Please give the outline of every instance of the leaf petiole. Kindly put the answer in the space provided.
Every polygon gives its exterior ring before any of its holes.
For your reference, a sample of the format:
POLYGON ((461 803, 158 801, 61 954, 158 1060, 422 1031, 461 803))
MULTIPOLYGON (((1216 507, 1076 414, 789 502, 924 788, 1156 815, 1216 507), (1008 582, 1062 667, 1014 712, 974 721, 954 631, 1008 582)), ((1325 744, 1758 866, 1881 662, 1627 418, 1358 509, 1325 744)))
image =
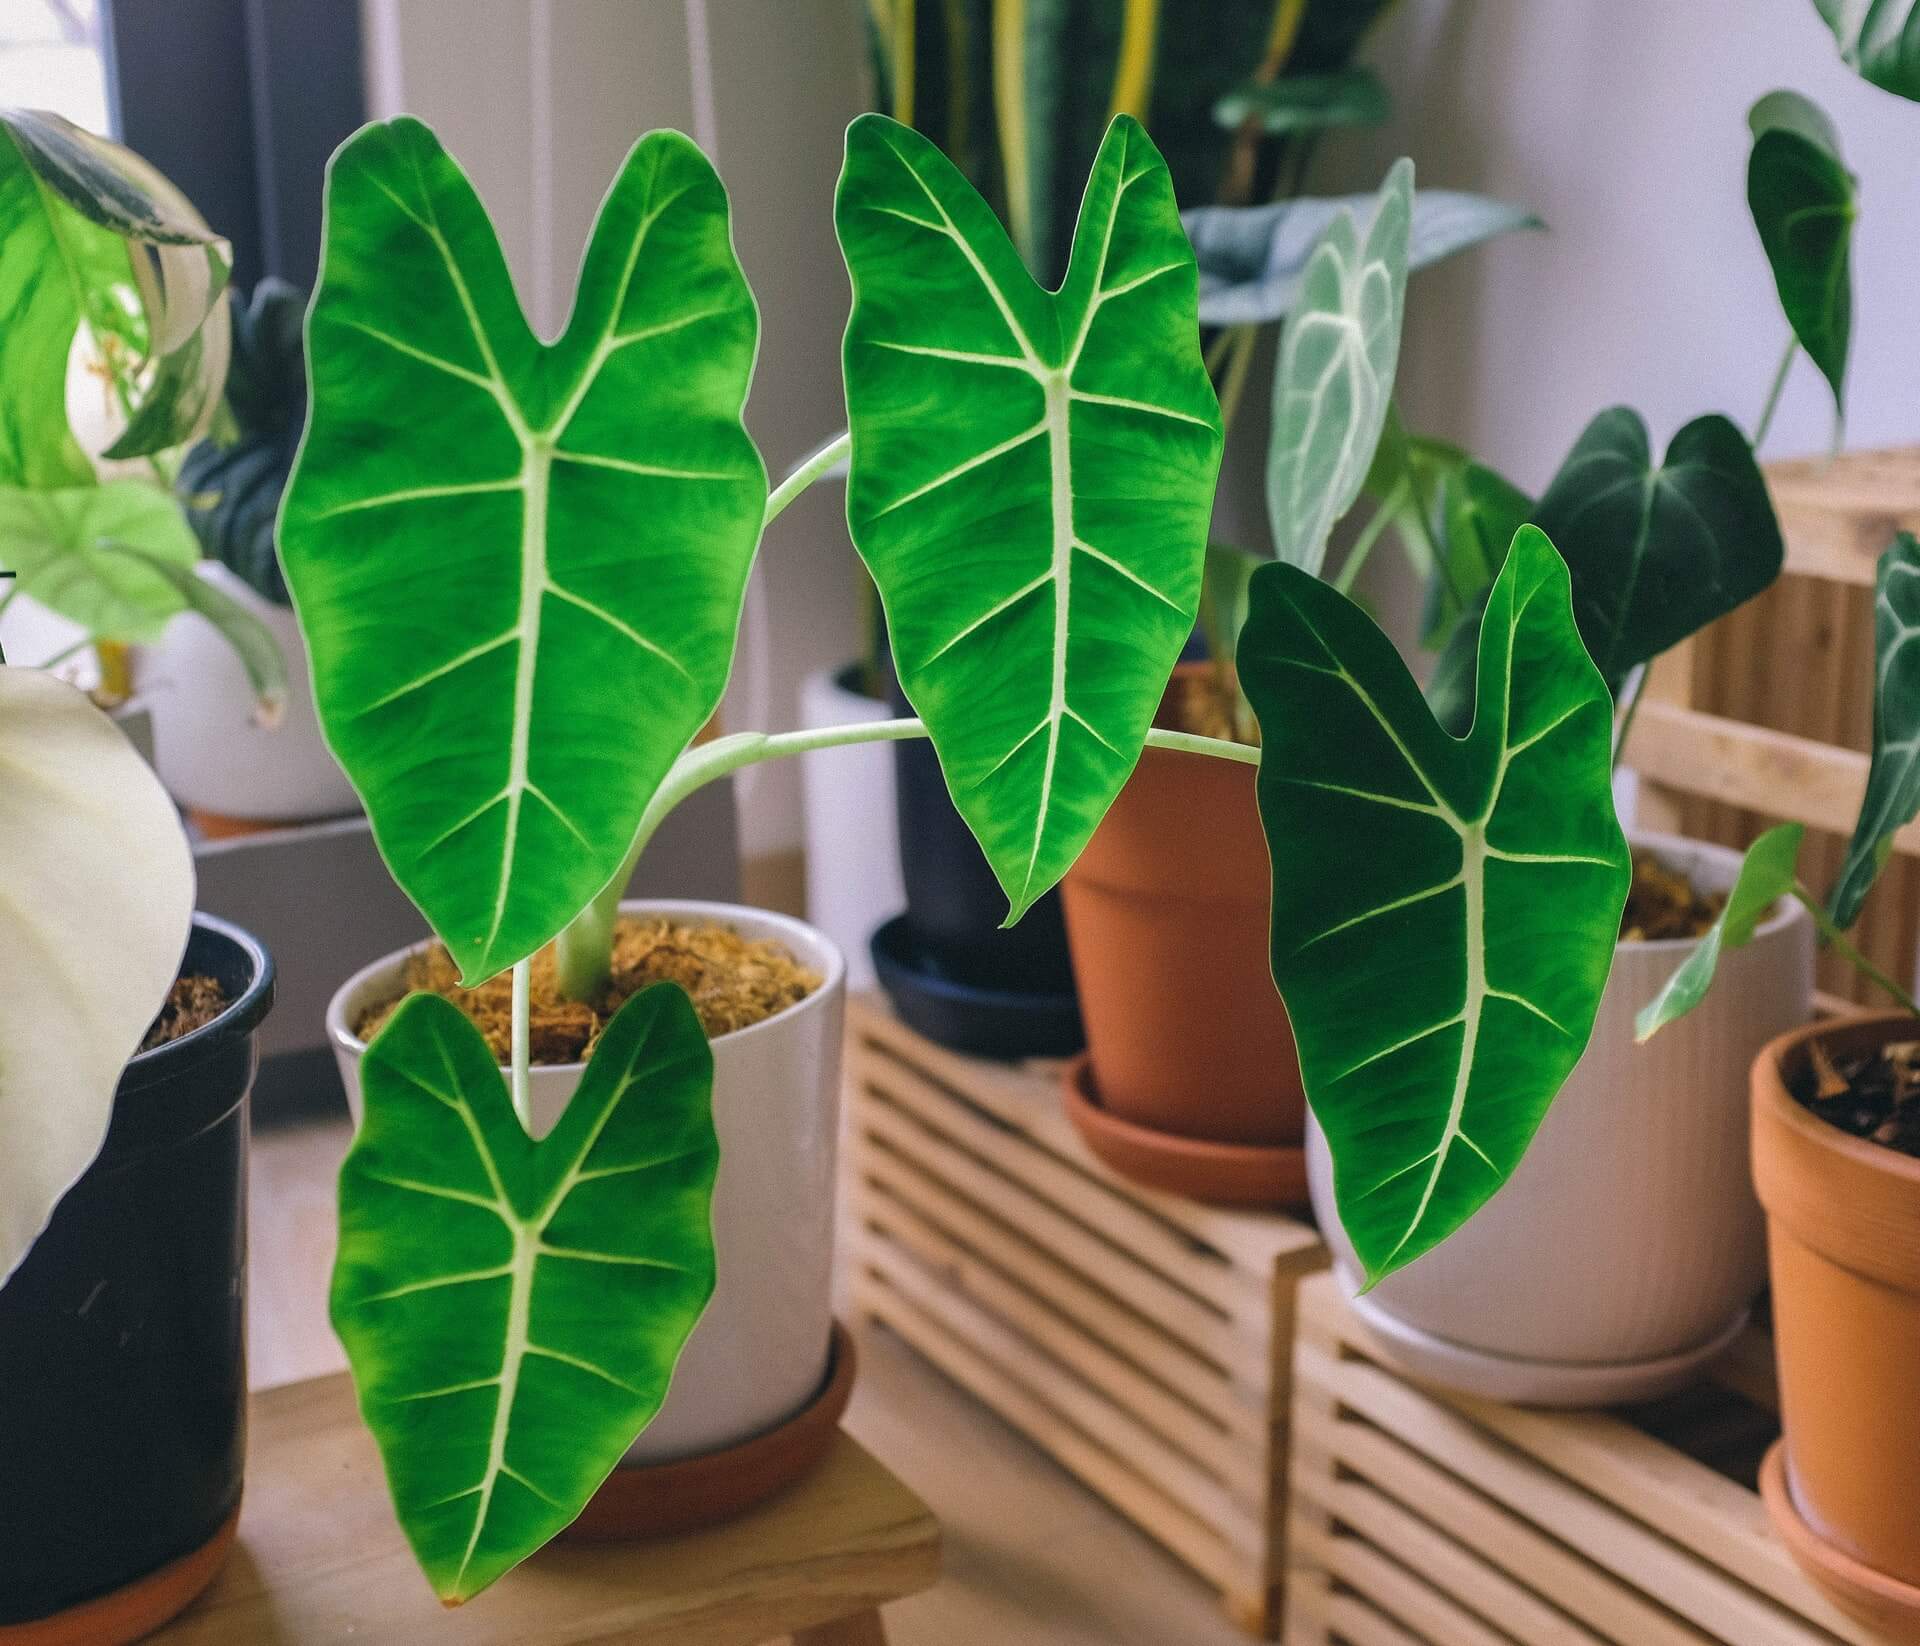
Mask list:
POLYGON ((1829 945, 1863 975, 1887 993, 1910 1014, 1920 1018, 1920 1003, 1861 952, 1852 942, 1803 883, 1796 879, 1791 890, 1792 895, 1810 912, 1823 945, 1829 945))
POLYGON ((850 450, 850 435, 843 431, 795 468, 769 495, 763 519, 763 529, 781 514, 796 498, 848 457, 850 450))
POLYGON ((1790 331, 1786 347, 1772 382, 1751 442, 1756 451, 1764 444, 1785 386, 1792 363, 1799 347, 1798 337, 1790 331))

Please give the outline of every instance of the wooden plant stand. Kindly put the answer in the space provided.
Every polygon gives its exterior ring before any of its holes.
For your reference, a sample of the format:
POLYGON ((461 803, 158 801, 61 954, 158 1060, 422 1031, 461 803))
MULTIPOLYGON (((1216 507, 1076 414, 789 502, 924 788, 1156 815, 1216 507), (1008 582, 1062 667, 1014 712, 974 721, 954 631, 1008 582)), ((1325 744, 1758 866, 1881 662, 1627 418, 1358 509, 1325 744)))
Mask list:
POLYGON ((1424 1389, 1378 1361, 1332 1276, 1320 1276, 1301 1287, 1297 1327, 1285 1646, 1848 1646, 1873 1646, 1872 1637, 1825 1602, 1773 1538, 1754 1484, 1759 1458, 1778 1431, 1770 1340, 1755 1328, 1729 1353, 1710 1384, 1651 1405, 1614 1412, 1539 1412, 1424 1389))
POLYGON ((441 1646, 748 1646, 790 1636, 796 1646, 885 1646, 879 1606, 932 1585, 939 1572, 939 1528, 920 1500, 844 1433, 818 1471, 739 1520, 685 1537, 636 1544, 554 1545, 455 1611, 443 1610, 416 1566, 393 1517, 374 1444, 359 1420, 349 1379, 343 1374, 269 1390, 252 1401, 248 1482, 237 1547, 213 1585, 186 1613, 151 1639, 158 1646, 334 1646, 347 1642, 441 1646))
POLYGON ((1134 1187, 1094 1160, 1064 1117, 1056 1064, 1008 1065, 958 1056, 924 1041, 871 996, 850 1007, 853 1309, 862 1319, 881 1322, 1221 1590, 1231 1616, 1260 1635, 1277 1625, 1294 1289, 1302 1276, 1325 1265, 1324 1249, 1311 1226, 1277 1214, 1214 1209, 1134 1187))

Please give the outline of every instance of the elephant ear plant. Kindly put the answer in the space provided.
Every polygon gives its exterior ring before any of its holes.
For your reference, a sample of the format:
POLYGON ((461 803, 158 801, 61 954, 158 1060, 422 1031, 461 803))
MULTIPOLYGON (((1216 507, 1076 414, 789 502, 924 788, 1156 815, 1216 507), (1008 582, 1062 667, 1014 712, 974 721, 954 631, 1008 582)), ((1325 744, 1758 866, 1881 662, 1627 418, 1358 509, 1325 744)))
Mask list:
POLYGON ((254 618, 194 575, 196 541, 170 491, 178 452, 207 429, 220 409, 231 344, 227 291, 229 250, 177 188, 139 156, 42 111, 0 110, 0 388, 0 565, 16 575, 0 593, 0 607, 24 592, 102 643, 152 641, 174 614, 197 609, 229 637, 249 671, 263 721, 276 719, 284 701, 284 665, 270 635, 254 618))

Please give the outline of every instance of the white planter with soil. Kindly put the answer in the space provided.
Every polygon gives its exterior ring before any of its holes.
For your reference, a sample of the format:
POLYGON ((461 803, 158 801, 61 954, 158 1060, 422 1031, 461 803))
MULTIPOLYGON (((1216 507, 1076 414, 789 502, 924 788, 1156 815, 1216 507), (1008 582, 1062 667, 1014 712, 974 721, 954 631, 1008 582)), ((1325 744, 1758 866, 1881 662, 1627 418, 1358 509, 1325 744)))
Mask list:
MULTIPOLYGON (((1634 1020, 1692 948, 1694 938, 1620 943, 1587 1051, 1552 1106, 1523 1162, 1503 1188, 1446 1242, 1358 1297, 1361 1272, 1335 1213, 1330 1158, 1319 1127, 1310 1124, 1307 1147, 1311 1202, 1354 1306, 1386 1354, 1412 1374, 1481 1397, 1528 1404, 1579 1406, 1649 1399, 1685 1385, 1738 1335, 1767 1276, 1764 1223, 1750 1180, 1748 1071, 1761 1046, 1810 1017, 1814 942, 1811 919, 1799 904, 1782 900, 1747 947, 1722 955, 1717 979, 1703 1004, 1643 1045, 1634 1043, 1634 1020)), ((1637 834, 1633 839, 1706 892, 1731 887, 1740 857, 1725 848, 1665 836, 1637 834)))
MULTIPOLYGON (((868 943, 874 931, 906 906, 900 859, 893 746, 883 742, 810 752, 801 757, 808 918, 845 953, 849 989, 871 988, 876 981, 868 943)), ((819 670, 805 677, 800 691, 800 723, 807 730, 890 719, 888 702, 855 690, 860 666, 849 665, 837 670, 819 670)))
POLYGON ((292 610, 269 602, 223 565, 203 560, 197 575, 242 605, 271 631, 285 659, 288 681, 286 712, 276 727, 255 724, 253 694, 238 655, 207 619, 193 612, 174 617, 158 643, 142 651, 137 664, 137 687, 152 715, 155 765, 170 793, 185 806, 218 819, 286 823, 349 815, 361 810, 357 795, 324 743, 313 705, 308 658, 292 610))
MULTIPOLYGON (((813 1403, 827 1377, 832 1331, 831 1283, 845 967, 836 945, 805 923, 778 914, 720 903, 636 900, 622 903, 622 913, 728 926, 746 938, 774 940, 823 981, 807 998, 756 1024, 714 1038, 713 1112, 721 1157, 712 1210, 717 1262, 716 1290, 679 1359, 666 1402, 624 1459, 628 1464, 658 1464, 721 1451, 777 1428, 813 1403)), ((365 967, 338 989, 327 1012, 327 1030, 357 1124, 361 1105, 359 1063, 364 1044, 351 1029, 364 1010, 399 995, 408 949, 365 967)), ((529 1083, 535 1136, 551 1130, 580 1080, 584 1064, 533 1065, 529 1083)))

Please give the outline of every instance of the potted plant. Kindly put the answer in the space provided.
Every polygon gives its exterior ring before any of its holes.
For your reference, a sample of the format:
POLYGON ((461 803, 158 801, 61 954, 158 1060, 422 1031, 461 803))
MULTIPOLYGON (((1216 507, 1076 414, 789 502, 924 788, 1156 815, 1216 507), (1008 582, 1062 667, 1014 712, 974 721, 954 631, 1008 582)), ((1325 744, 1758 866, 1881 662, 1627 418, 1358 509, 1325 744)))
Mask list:
POLYGON ((1909 992, 1863 957, 1847 938, 1900 831, 1920 810, 1914 751, 1920 732, 1920 677, 1909 641, 1920 625, 1920 542, 1902 532, 1880 558, 1877 585, 1873 756, 1861 811, 1836 883, 1823 905, 1797 875, 1802 825, 1780 825, 1750 847, 1727 909, 1641 1016, 1641 1033, 1665 1036, 1756 940, 1755 913, 1789 899, 1810 915, 1825 941, 1900 1004, 1902 1011, 1812 1024, 1779 1035, 1751 1063, 1752 1169, 1766 1216, 1784 1435, 1762 1467, 1762 1488, 1774 1526, 1800 1563, 1837 1603, 1891 1641, 1920 1641, 1920 1544, 1910 1511, 1920 1454, 1908 1425, 1886 1421, 1887 1403, 1900 1401, 1911 1354, 1920 1344, 1920 1110, 1913 1102, 1920 1009, 1909 992))
POLYGON ((233 314, 233 349, 221 418, 180 460, 173 484, 203 554, 193 573, 218 598, 245 612, 268 634, 286 664, 285 712, 270 726, 250 715, 242 662, 217 629, 192 610, 175 616, 136 660, 136 685, 154 710, 156 763, 163 780, 206 835, 221 836, 356 811, 354 791, 325 747, 312 706, 307 661, 274 550, 274 521, 306 412, 306 388, 300 331, 306 296, 284 281, 267 276, 233 314))
POLYGON ((194 574, 199 548, 171 488, 181 451, 209 427, 219 408, 230 355, 227 248, 178 189, 137 155, 46 112, 0 109, 0 195, 7 207, 0 247, 0 278, 21 297, 7 328, 8 378, 0 393, 12 435, 0 445, 0 566, 15 574, 0 595, 0 612, 17 597, 31 598, 73 627, 78 637, 40 662, 58 666, 91 645, 100 657, 100 700, 116 706, 128 695, 126 647, 156 640, 172 616, 192 610, 212 623, 243 664, 254 712, 264 725, 278 721, 286 695, 286 668, 269 632, 238 603, 194 574))
MULTIPOLYGON (((1251 770, 1158 748, 1148 751, 1062 888, 1088 1035, 1088 1053, 1064 1072, 1067 1111, 1090 1146, 1116 1169, 1153 1186, 1211 1200, 1269 1204, 1305 1201, 1304 1100, 1287 1012, 1273 990, 1268 955, 1269 877, 1251 770)), ((1472 196, 1412 189, 1411 166, 1400 167, 1377 198, 1295 200, 1257 209, 1202 208, 1184 217, 1201 265, 1201 322, 1228 326, 1222 415, 1238 402, 1249 342, 1260 326, 1286 323, 1274 381, 1275 445, 1269 488, 1276 542, 1303 556, 1358 495, 1387 404, 1383 391, 1369 395, 1344 464, 1319 461, 1311 478, 1296 476, 1329 334, 1360 296, 1347 271, 1366 265, 1386 281, 1369 381, 1391 385, 1406 274, 1506 230, 1534 224, 1526 212, 1472 196)), ((1259 746, 1259 728, 1232 671, 1255 556, 1220 544, 1209 550, 1200 608, 1207 658, 1179 665, 1158 723, 1259 746)), ((1348 588, 1367 551, 1350 554, 1336 586, 1348 588)))
MULTIPOLYGON (((1383 999, 1403 992, 1408 965, 1436 963, 1472 1002, 1473 919, 1459 919, 1470 888, 1450 873, 1409 884, 1410 846, 1354 874, 1344 847, 1367 823, 1312 787, 1278 776, 1260 794, 1275 863, 1289 859, 1292 887, 1274 898, 1274 968, 1301 1037, 1303 1074, 1319 1125, 1308 1137, 1314 1206, 1359 1310, 1386 1351, 1415 1373, 1494 1397, 1567 1405, 1648 1397, 1689 1379, 1739 1330, 1762 1279, 1759 1215, 1744 1177, 1745 1095, 1731 1076, 1767 1038, 1806 1020, 1811 992, 1811 927, 1805 911, 1786 901, 1764 911, 1736 982, 1715 993, 1683 1042, 1639 1046, 1633 1022, 1736 884, 1740 860, 1721 848, 1637 833, 1633 893, 1617 931, 1596 1023, 1556 1012, 1548 992, 1577 974, 1572 943, 1559 943, 1563 974, 1497 996, 1420 1016, 1436 995, 1359 1023, 1354 968, 1370 968, 1383 999), (1520 1061, 1506 1067, 1476 1027, 1512 1012, 1532 1011, 1531 1032, 1550 1034, 1564 1082, 1520 1061), (1379 1046, 1358 1062, 1346 1037, 1402 1020, 1421 1037, 1379 1046), (1346 869, 1338 896, 1324 889, 1338 862, 1346 869), (1346 833, 1329 836, 1328 803, 1346 833)), ((1437 568, 1434 625, 1448 634, 1428 697, 1441 729, 1477 745, 1488 655, 1481 616, 1516 526, 1535 523, 1565 556, 1577 629, 1618 710, 1617 762, 1651 658, 1770 584, 1782 563, 1780 535, 1748 438, 1721 416, 1688 423, 1656 464, 1640 417, 1618 407, 1596 416, 1537 502, 1480 465, 1421 446, 1388 418, 1368 484, 1388 498, 1437 568)), ((1770 182, 1808 169, 1825 187, 1835 169, 1815 112, 1778 93, 1755 106, 1753 209, 1785 295, 1837 265, 1844 290, 1845 242, 1778 239, 1776 221, 1808 206, 1804 191, 1770 182)), ((1257 708, 1288 717, 1282 773, 1313 762, 1348 773, 1335 787, 1405 799, 1405 752, 1393 743, 1335 748, 1354 731, 1330 711, 1315 721, 1283 706, 1285 624, 1251 640, 1266 676, 1246 686, 1257 708)), ((1526 972, 1525 949, 1542 946, 1551 893, 1534 910, 1481 902, 1482 980, 1497 953, 1526 972)), ((1787 301, 1796 338, 1819 335, 1803 309, 1787 301)), ((1437 784, 1455 755, 1431 753, 1421 764, 1437 784)), ((1379 818, 1364 838, 1376 843, 1406 819, 1379 818)), ((1610 857, 1591 839, 1579 856, 1610 857)))
POLYGON ((0 1518, 10 1555, 0 1571, 0 1635, 26 1643, 82 1640, 113 1646, 142 1637, 183 1607, 216 1573, 234 1534, 242 1486, 246 1387, 244 1334, 246 1101, 255 1066, 253 1035, 272 998, 272 964, 245 932, 193 911, 193 863, 174 808, 153 773, 112 722, 77 690, 44 672, 0 663, 0 756, 10 775, 0 794, 0 843, 9 869, 0 938, 9 1008, 0 1027, 0 1106, 11 1140, 0 1168, 0 1461, 8 1483, 0 1518))

